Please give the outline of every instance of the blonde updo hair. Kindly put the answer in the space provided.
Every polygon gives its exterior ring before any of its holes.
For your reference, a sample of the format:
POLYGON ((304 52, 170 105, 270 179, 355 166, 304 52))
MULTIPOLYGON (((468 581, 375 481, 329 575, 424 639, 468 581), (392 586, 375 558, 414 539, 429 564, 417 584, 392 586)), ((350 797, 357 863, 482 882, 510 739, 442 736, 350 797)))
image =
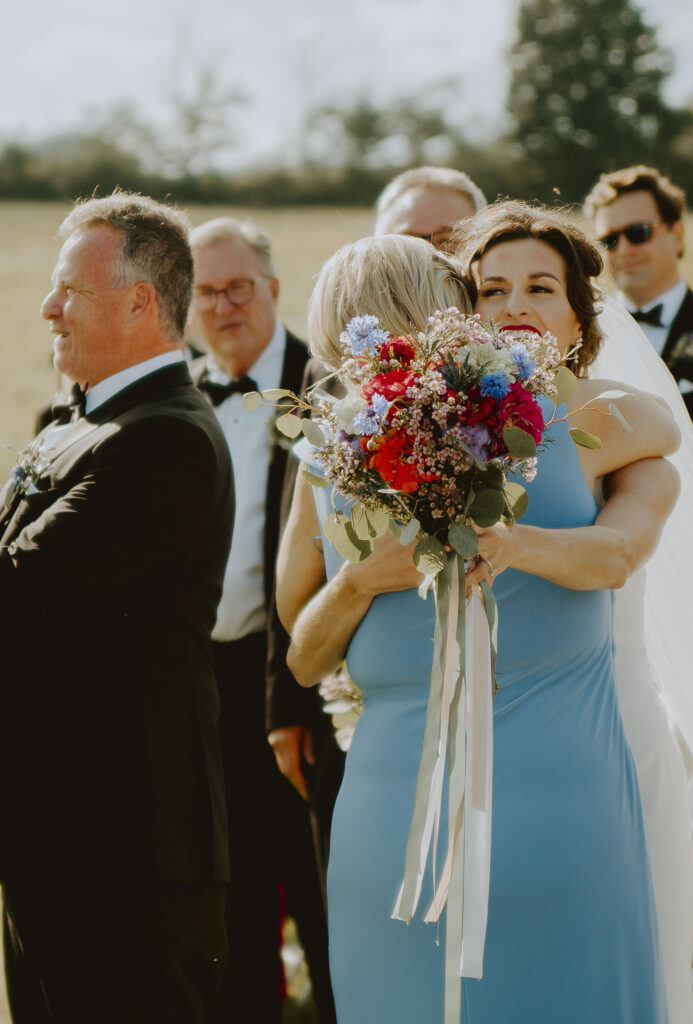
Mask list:
POLYGON ((435 250, 431 244, 419 238, 400 235, 386 235, 365 238, 342 247, 324 264, 311 297, 308 310, 308 338, 311 351, 329 370, 339 370, 343 356, 338 337, 354 316, 372 315, 377 317, 381 327, 396 335, 425 330, 428 318, 437 310, 454 306, 464 313, 471 313, 471 304, 460 266, 454 258, 435 250))

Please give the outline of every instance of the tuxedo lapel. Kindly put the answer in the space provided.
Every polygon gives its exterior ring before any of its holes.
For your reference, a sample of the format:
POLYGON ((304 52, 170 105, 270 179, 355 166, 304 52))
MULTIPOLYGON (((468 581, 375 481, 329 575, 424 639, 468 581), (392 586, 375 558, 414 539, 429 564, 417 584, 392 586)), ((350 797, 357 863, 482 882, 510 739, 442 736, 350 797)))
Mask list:
POLYGON ((693 333, 693 291, 688 287, 683 301, 669 330, 665 344, 661 354, 662 358, 674 373, 670 361, 677 343, 683 335, 693 333))
MULTIPOLYGON (((282 490, 288 452, 286 448, 275 443, 272 451, 270 464, 267 478, 264 565, 265 589, 266 599, 269 606, 274 584, 274 576, 280 525, 279 521, 282 490)), ((286 342, 280 387, 289 389, 298 394, 301 387, 304 369, 309 356, 306 345, 287 330, 286 342)))

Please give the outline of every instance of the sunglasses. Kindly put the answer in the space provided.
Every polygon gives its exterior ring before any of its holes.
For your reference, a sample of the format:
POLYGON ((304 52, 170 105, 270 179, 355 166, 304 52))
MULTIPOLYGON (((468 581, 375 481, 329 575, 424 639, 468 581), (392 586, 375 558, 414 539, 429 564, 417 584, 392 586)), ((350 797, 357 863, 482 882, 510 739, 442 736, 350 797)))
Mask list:
POLYGON ((632 223, 621 229, 603 235, 598 240, 608 252, 616 249, 621 235, 624 235, 628 242, 633 245, 642 245, 649 241, 652 237, 654 227, 664 223, 657 220, 657 222, 638 222, 632 223))

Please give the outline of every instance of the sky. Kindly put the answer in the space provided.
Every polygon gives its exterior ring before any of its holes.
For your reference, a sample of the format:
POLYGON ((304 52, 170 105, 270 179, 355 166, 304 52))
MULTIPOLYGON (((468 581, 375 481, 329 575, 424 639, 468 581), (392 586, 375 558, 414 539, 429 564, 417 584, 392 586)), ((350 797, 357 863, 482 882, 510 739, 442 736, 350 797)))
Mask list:
MULTIPOLYGON (((247 0, 118 0, 113 4, 97 4, 92 0, 0 0, 0 144, 9 139, 29 142, 80 127, 118 103, 129 102, 149 121, 162 122, 168 109, 167 97, 193 95, 202 68, 211 68, 220 86, 243 93, 247 102, 233 109, 235 144, 227 159, 230 164, 270 162, 274 157, 290 163, 297 155, 298 129, 306 110, 325 104, 342 104, 361 94, 377 103, 399 96, 440 101, 449 120, 463 127, 470 139, 490 138, 502 125, 507 77, 504 56, 514 38, 517 0, 247 0), (455 90, 440 83, 455 82, 455 90)), ((639 0, 646 21, 657 28, 659 41, 673 51, 676 69, 665 87, 665 98, 675 106, 693 98, 693 3, 689 0, 639 0)))

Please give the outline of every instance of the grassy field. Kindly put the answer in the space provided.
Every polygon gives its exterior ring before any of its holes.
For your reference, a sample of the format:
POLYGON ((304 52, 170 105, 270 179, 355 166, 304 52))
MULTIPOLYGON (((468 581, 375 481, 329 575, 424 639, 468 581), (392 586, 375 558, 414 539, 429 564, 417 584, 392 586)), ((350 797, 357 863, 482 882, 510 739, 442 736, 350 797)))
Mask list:
MULTIPOLYGON (((61 203, 0 203, 0 349, 3 365, 0 392, 0 481, 4 480, 15 458, 11 449, 20 450, 32 438, 34 413, 55 391, 57 383, 51 360, 51 337, 46 323, 39 316, 39 306, 48 289, 50 276, 60 247, 54 233, 69 208, 61 203)), ((247 215, 269 231, 273 239, 277 272, 281 282, 279 313, 283 322, 300 336, 305 336, 305 311, 315 276, 321 265, 339 245, 371 233, 372 213, 367 209, 310 208, 241 211, 226 207, 191 207, 187 209, 195 224, 222 214, 247 215)))
MULTIPOLYGON (((0 203, 0 350, 3 366, 0 400, 0 481, 4 480, 14 461, 13 449, 18 451, 33 437, 34 412, 55 392, 57 382, 51 361, 51 338, 47 325, 38 314, 39 306, 46 292, 59 247, 54 233, 69 207, 54 203, 0 203)), ((278 311, 283 322, 300 336, 305 336, 305 310, 315 276, 321 265, 339 245, 371 233, 372 211, 368 209, 311 208, 240 210, 227 207, 193 207, 187 209, 195 225, 219 214, 248 215, 269 231, 273 239, 277 271, 282 285, 278 311)), ((683 275, 693 282, 693 254, 689 253, 683 263, 683 275)), ((688 238, 693 240, 693 217, 689 217, 688 238)))

